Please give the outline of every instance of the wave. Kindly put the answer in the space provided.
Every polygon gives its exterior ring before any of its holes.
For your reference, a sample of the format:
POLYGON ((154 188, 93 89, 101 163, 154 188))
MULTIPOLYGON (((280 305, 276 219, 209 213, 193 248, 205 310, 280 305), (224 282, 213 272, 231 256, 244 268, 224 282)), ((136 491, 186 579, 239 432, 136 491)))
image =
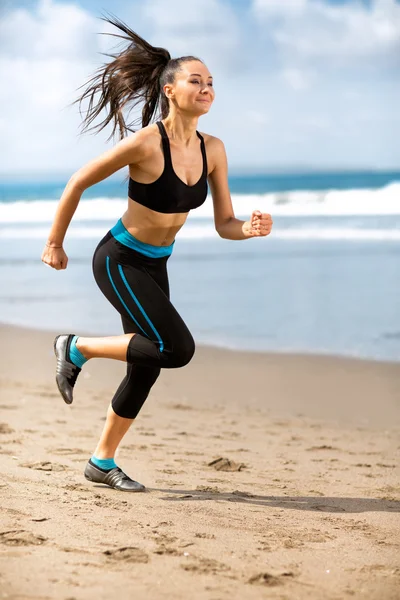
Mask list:
MULTIPOLYGON (((298 191, 261 194, 232 194, 232 203, 236 217, 248 218, 253 210, 257 209, 275 216, 327 216, 382 215, 400 215, 400 182, 394 182, 384 187, 376 189, 361 189, 318 191, 298 191)), ((45 223, 52 222, 59 202, 59 199, 27 201, 0 202, 0 223, 45 223)), ((115 222, 127 209, 127 200, 119 197, 99 197, 94 199, 81 199, 72 222, 103 221, 115 222)), ((201 207, 190 213, 190 220, 213 216, 213 203, 210 195, 201 207)))
MULTIPOLYGON (((294 240, 336 240, 359 241, 393 241, 400 242, 400 229, 359 228, 349 227, 332 227, 320 226, 318 227, 307 227, 275 228, 269 239, 294 240)), ((8 227, 0 230, 0 239, 40 239, 46 241, 48 234, 48 228, 34 227, 8 227)), ((188 224, 177 234, 177 239, 192 240, 210 238, 218 239, 219 236, 212 225, 194 226, 188 224)), ((107 231, 107 227, 85 227, 75 228, 71 227, 68 231, 67 239, 101 239, 107 231)))

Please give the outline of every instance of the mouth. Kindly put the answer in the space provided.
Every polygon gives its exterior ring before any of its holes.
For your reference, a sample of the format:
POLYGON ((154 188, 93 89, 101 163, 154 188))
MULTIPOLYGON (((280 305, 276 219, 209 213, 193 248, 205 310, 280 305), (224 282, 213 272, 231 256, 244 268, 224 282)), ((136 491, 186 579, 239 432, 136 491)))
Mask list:
POLYGON ((210 103, 210 100, 202 99, 198 99, 199 102, 210 103))

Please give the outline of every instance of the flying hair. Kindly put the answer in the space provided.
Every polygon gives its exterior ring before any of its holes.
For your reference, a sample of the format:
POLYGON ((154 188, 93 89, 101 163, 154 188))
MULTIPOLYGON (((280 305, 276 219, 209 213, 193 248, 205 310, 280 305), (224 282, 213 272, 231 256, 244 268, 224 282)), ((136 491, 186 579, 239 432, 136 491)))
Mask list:
POLYGON ((134 132, 133 127, 146 127, 158 112, 156 119, 165 119, 169 112, 169 102, 163 91, 163 86, 168 83, 173 85, 177 73, 184 62, 196 60, 202 62, 199 58, 192 56, 173 58, 165 48, 153 46, 136 33, 114 15, 102 13, 102 19, 118 29, 119 33, 100 33, 104 35, 109 35, 130 42, 125 49, 116 53, 100 53, 113 59, 96 70, 94 75, 77 90, 86 87, 84 91, 72 104, 79 104, 79 110, 82 117, 82 102, 88 99, 88 107, 81 126, 81 133, 88 131, 100 132, 112 122, 112 131, 108 139, 114 136, 118 128, 121 141, 129 131, 134 132), (128 112, 143 103, 141 117, 127 124, 123 111, 128 107, 128 112), (92 125, 104 108, 106 116, 98 125, 92 125), (96 94, 101 94, 96 102, 96 94))

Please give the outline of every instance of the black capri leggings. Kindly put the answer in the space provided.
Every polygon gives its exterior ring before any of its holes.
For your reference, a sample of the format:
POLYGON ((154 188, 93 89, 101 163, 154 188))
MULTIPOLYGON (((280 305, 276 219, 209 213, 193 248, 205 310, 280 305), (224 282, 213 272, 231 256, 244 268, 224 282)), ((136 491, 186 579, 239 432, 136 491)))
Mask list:
POLYGON ((167 270, 167 261, 169 256, 151 257, 121 243, 109 231, 99 243, 94 253, 92 264, 94 277, 100 289, 121 316, 124 333, 135 333, 129 343, 127 350, 127 372, 112 400, 113 411, 119 416, 132 419, 136 417, 160 373, 161 368, 176 368, 184 366, 192 359, 195 349, 195 343, 189 330, 169 299, 169 286, 167 270))

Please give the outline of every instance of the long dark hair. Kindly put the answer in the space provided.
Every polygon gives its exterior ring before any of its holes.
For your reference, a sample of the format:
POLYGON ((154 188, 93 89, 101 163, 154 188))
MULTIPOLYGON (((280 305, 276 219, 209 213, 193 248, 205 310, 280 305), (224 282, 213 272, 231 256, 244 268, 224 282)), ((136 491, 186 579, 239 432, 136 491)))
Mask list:
POLYGON ((81 96, 76 99, 72 104, 79 103, 79 109, 82 116, 81 105, 85 98, 89 98, 89 105, 81 127, 81 133, 94 130, 99 132, 113 120, 113 128, 108 140, 113 136, 118 128, 120 140, 124 138, 127 131, 135 132, 132 127, 141 124, 142 128, 148 125, 159 107, 162 119, 166 118, 169 112, 169 102, 163 91, 163 86, 168 83, 174 83, 176 73, 184 62, 194 60, 202 62, 199 58, 192 56, 186 56, 172 59, 169 52, 164 48, 152 46, 115 16, 104 16, 100 18, 113 25, 126 35, 108 33, 104 34, 121 38, 130 42, 129 46, 120 53, 112 54, 101 53, 114 59, 97 69, 96 74, 87 82, 78 88, 87 87, 81 96), (130 124, 126 123, 122 111, 125 106, 130 104, 130 111, 142 101, 144 102, 141 117, 130 124), (98 125, 89 127, 104 108, 109 110, 104 120, 98 125), (94 98, 97 93, 101 94, 96 104, 94 98))

